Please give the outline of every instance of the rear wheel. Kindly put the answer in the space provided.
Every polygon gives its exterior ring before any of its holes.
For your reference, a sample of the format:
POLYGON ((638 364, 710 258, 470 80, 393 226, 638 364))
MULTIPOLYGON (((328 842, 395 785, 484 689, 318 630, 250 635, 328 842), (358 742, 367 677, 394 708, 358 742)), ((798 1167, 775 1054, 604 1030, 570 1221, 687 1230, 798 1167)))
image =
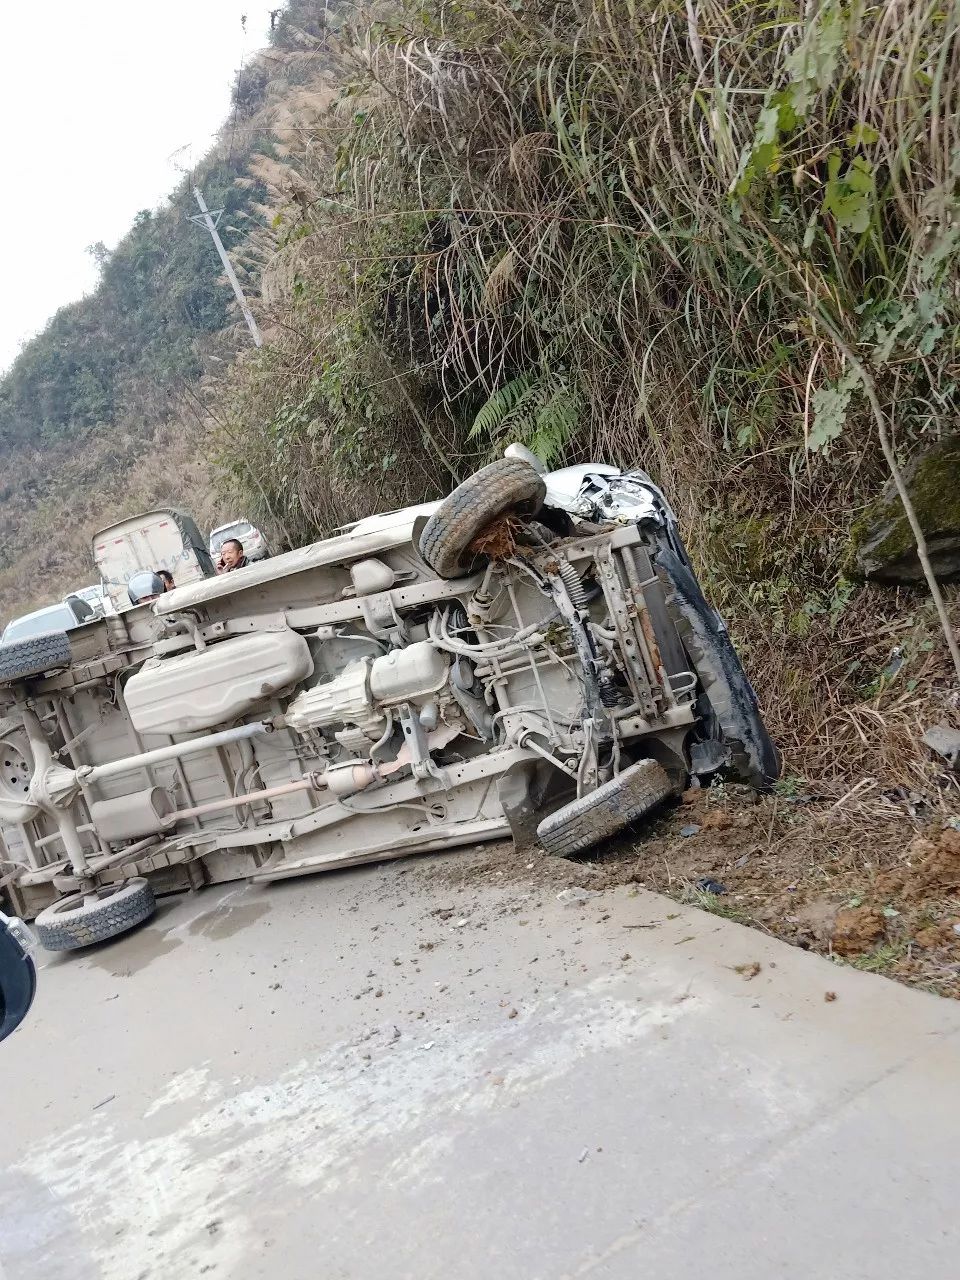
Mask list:
POLYGON ((498 518, 513 514, 524 517, 536 516, 542 506, 546 491, 543 479, 529 464, 518 459, 502 458, 486 466, 455 488, 428 520, 420 537, 419 548, 422 557, 441 578, 452 579, 468 574, 479 557, 469 549, 475 539, 498 518))
POLYGON ((591 848, 612 836, 651 811, 676 791, 665 770, 655 761, 647 759, 634 764, 592 792, 563 806, 541 822, 537 829, 538 839, 548 853, 563 857, 591 848))
POLYGON ((20 721, 12 718, 0 719, 0 826, 17 825, 31 821, 39 815, 40 809, 30 795, 34 766, 30 745, 20 721))
POLYGON ((34 930, 45 949, 53 951, 72 950, 98 943, 128 931, 151 917, 156 908, 153 891, 146 879, 134 878, 117 884, 99 887, 90 894, 77 894, 62 899, 39 913, 34 922, 34 930))

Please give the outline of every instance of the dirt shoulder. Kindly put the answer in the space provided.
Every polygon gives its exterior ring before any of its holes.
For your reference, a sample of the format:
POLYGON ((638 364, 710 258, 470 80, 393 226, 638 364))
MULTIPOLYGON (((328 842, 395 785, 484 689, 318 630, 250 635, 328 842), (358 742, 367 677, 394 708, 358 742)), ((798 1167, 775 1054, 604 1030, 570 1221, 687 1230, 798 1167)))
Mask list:
POLYGON ((518 853, 510 843, 482 847, 450 861, 419 864, 417 875, 463 886, 485 882, 531 882, 598 893, 609 887, 633 883, 763 931, 799 947, 952 999, 960 999, 960 822, 941 812, 928 815, 884 800, 865 805, 854 797, 825 800, 804 795, 758 797, 742 788, 718 787, 685 793, 681 801, 588 859, 555 859, 536 849, 518 853))

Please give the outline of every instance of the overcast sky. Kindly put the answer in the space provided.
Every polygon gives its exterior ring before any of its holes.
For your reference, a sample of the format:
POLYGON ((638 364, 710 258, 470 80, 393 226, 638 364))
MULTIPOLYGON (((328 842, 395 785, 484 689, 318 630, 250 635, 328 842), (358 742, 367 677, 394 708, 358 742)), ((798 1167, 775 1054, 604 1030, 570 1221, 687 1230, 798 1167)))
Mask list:
POLYGON ((152 6, 137 0, 50 0, 40 7, 12 0, 0 6, 0 119, 4 128, 3 191, 0 201, 0 246, 3 262, 0 320, 0 371, 8 367, 20 348, 59 307, 91 290, 97 274, 85 247, 101 240, 112 248, 128 228, 136 211, 160 204, 179 176, 167 158, 180 147, 191 144, 194 162, 203 154, 229 110, 229 91, 237 68, 266 42, 269 11, 283 0, 167 0, 152 6), (246 35, 240 23, 246 13, 246 35))

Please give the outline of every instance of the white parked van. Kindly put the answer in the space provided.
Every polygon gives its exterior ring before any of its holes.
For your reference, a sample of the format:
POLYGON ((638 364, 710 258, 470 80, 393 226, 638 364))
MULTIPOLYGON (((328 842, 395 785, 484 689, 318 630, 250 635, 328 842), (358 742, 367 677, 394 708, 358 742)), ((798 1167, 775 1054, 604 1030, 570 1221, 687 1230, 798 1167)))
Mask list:
POLYGON ((67 603, 77 598, 93 607, 99 617, 111 612, 115 612, 109 597, 106 593, 102 584, 95 584, 89 586, 78 588, 64 598, 67 603))
POLYGON ((92 606, 75 595, 68 600, 42 608, 12 620, 7 624, 0 638, 0 644, 6 644, 56 632, 69 631, 99 616, 92 606))

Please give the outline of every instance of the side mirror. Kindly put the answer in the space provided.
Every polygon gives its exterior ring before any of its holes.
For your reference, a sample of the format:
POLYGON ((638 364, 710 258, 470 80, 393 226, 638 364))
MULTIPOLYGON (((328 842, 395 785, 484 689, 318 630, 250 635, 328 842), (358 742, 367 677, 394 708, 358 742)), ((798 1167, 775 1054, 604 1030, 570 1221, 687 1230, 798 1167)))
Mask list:
POLYGON ((11 1034, 21 1023, 32 1005, 36 990, 36 970, 30 952, 34 944, 32 934, 20 919, 8 917, 0 911, 0 1041, 11 1034))

